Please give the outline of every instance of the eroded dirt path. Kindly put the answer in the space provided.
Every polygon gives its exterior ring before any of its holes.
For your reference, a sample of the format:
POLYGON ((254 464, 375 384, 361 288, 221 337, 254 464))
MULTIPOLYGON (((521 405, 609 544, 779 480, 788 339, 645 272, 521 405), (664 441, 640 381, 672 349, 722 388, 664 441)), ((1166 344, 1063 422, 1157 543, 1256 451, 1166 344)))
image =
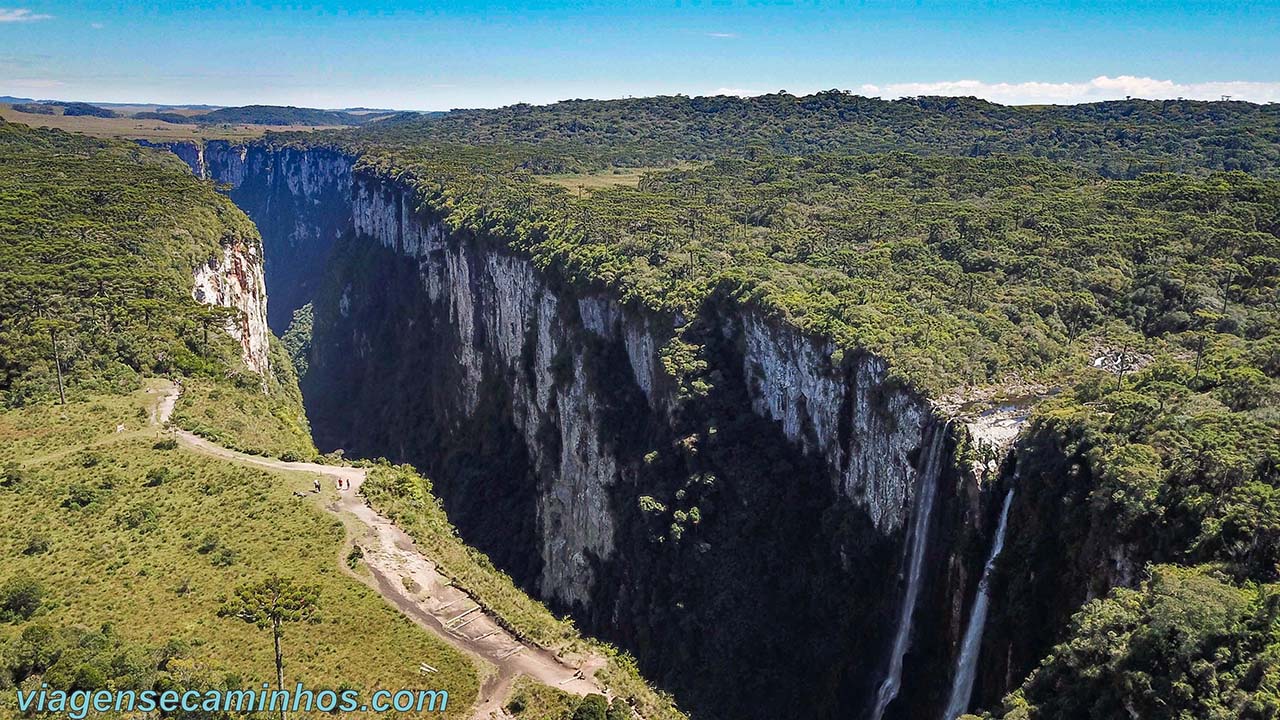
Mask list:
MULTIPOLYGON (((270 459, 230 450, 176 427, 171 430, 184 447, 214 457, 273 470, 316 473, 327 478, 334 487, 339 479, 350 482, 350 489, 339 491, 337 498, 324 507, 341 518, 363 553, 363 560, 370 571, 370 578, 352 572, 339 560, 344 571, 369 586, 416 623, 428 629, 455 648, 479 661, 483 681, 472 719, 509 718, 504 708, 516 678, 523 675, 546 685, 578 695, 593 693, 609 695, 593 676, 606 662, 603 657, 591 655, 573 661, 539 646, 519 640, 501 626, 495 617, 441 575, 434 563, 418 551, 411 537, 368 505, 359 493, 366 476, 365 469, 270 459)), ((161 395, 152 412, 152 423, 163 426, 168 423, 181 390, 172 385, 158 390, 161 395)), ((422 668, 429 678, 430 667, 422 668)))

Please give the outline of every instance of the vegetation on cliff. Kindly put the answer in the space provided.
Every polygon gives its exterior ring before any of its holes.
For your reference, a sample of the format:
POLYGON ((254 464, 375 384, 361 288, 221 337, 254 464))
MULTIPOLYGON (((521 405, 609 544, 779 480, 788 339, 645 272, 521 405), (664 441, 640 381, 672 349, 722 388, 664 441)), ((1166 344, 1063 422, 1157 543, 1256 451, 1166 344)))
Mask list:
POLYGON ((1124 384, 1100 372, 1043 408, 1037 422, 1058 437, 1072 438, 1072 452, 1090 471, 1092 485, 1087 499, 1092 525, 1106 527, 1117 543, 1141 546, 1140 556, 1167 562, 1214 562, 1228 576, 1240 581, 1274 582, 1280 579, 1280 416, 1277 412, 1274 378, 1278 344, 1273 336, 1268 343, 1219 343, 1198 360, 1162 355, 1124 384))
POLYGON ((425 212, 439 214, 453 228, 505 239, 544 268, 584 286, 610 286, 626 301, 689 317, 712 295, 730 296, 853 350, 868 349, 888 359, 898 375, 933 394, 1010 380, 1056 381, 1094 359, 1103 348, 1153 352, 1160 347, 1186 352, 1223 333, 1254 343, 1273 333, 1275 295, 1280 269, 1280 184, 1236 172, 1199 178, 1161 173, 1129 181, 1106 180, 1041 161, 1003 157, 976 159, 924 158, 907 155, 790 158, 766 155, 649 175, 636 187, 615 186, 578 197, 561 187, 542 184, 523 171, 495 170, 520 154, 429 146, 413 151, 362 146, 364 168, 416 186, 425 212))
POLYGON ((313 459, 317 454, 313 443, 294 369, 282 343, 272 337, 270 351, 271 373, 266 394, 260 391, 262 386, 253 375, 235 375, 229 378, 196 376, 186 377, 173 419, 179 426, 220 445, 251 454, 268 455, 292 461, 313 459))
POLYGON ((1275 718, 1280 709, 1280 587, 1274 584, 1238 586, 1208 567, 1157 566, 1137 589, 1118 588, 1110 597, 1090 602, 1072 619, 1070 639, 1057 646, 1019 690, 1004 701, 1003 720, 1139 717, 1150 720, 1192 718, 1211 720, 1275 718))

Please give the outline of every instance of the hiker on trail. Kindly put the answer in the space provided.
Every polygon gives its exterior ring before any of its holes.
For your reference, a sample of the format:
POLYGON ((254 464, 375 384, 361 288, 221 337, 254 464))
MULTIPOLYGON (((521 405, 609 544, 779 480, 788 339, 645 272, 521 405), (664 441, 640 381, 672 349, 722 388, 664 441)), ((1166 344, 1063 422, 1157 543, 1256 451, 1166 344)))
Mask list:
POLYGON ((318 478, 314 480, 314 493, 321 493, 321 484, 318 478))

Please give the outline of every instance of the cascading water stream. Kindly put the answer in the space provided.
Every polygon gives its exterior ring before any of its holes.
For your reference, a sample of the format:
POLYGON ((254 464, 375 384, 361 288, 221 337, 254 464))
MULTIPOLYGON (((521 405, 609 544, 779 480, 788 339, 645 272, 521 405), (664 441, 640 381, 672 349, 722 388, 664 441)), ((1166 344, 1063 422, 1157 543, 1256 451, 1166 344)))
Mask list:
POLYGON ((872 720, 881 720, 889 704, 896 698, 900 688, 904 657, 909 646, 913 616, 919 595, 927 544, 928 533, 941 465, 942 444, 950 424, 944 424, 934 429, 928 451, 922 459, 917 503, 910 527, 910 553, 907 565, 907 587, 903 597, 886 677, 878 689, 872 720))
POLYGON ((954 720, 968 709, 975 680, 980 647, 989 608, 989 579, 1003 548, 1008 517, 1014 492, 1011 487, 1005 498, 992 549, 982 575, 958 659, 948 702, 941 720, 954 720))

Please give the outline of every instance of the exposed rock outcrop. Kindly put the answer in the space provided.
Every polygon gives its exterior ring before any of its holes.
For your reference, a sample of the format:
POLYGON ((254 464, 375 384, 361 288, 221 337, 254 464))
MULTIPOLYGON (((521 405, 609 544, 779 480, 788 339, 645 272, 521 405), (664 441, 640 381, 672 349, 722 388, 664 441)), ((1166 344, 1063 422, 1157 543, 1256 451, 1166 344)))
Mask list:
POLYGON ((264 277, 261 246, 257 242, 236 241, 222 246, 220 254, 193 269, 193 296, 198 302, 238 310, 225 324, 225 330, 241 345, 243 362, 252 371, 262 376, 264 385, 269 372, 269 351, 270 331, 267 325, 267 297, 264 277))

